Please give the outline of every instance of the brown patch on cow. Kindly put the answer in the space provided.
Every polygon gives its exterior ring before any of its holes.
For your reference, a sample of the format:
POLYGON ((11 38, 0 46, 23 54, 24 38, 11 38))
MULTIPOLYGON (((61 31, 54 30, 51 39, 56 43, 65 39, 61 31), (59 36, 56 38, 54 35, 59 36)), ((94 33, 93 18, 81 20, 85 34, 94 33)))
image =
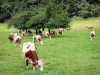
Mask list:
POLYGON ((94 37, 95 36, 92 32, 91 35, 91 37, 94 37))
POLYGON ((55 31, 51 31, 51 33, 50 33, 52 36, 56 34, 56 32, 55 31))
POLYGON ((58 33, 62 35, 62 30, 58 30, 58 33))
POLYGON ((9 34, 8 39, 12 42, 14 39, 14 35, 13 34, 9 34))
POLYGON ((18 38, 16 41, 16 42, 19 46, 21 43, 21 38, 18 38))
MULTIPOLYGON (((25 53, 25 57, 30 59, 32 60, 33 64, 33 66, 35 66, 39 63, 36 62, 40 59, 38 59, 37 53, 38 52, 34 51, 29 50, 29 51, 25 53)), ((26 63, 27 67, 29 63, 29 60, 27 58, 26 63)))
POLYGON ((36 42, 36 37, 34 35, 34 42, 36 42))
POLYGON ((42 41, 42 38, 40 37, 38 38, 39 42, 42 41))

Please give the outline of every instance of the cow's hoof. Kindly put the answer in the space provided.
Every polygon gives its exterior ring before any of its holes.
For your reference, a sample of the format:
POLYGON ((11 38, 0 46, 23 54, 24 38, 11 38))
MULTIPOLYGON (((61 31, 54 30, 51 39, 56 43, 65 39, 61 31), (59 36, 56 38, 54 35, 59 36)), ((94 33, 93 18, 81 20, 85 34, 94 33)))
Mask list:
POLYGON ((26 66, 26 70, 27 69, 30 67, 26 66))

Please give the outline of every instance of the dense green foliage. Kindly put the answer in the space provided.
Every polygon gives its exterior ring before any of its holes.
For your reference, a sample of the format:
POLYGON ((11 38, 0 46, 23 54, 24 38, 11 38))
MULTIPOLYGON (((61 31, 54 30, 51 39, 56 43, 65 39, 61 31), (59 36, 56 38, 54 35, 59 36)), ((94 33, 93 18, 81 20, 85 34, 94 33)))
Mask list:
POLYGON ((28 28, 32 28, 36 29, 45 28, 45 27, 49 29, 53 28, 62 27, 68 27, 70 20, 73 16, 78 16, 83 18, 94 17, 99 17, 100 15, 100 0, 3 0, 5 1, 0 1, 0 22, 4 22, 5 20, 10 19, 9 27, 11 26, 15 26, 16 28, 23 29, 28 28))
MULTIPOLYGON (((0 35, 4 35, 0 37, 0 75, 100 75, 100 40, 100 31, 96 31, 96 38, 91 42, 89 38, 89 32, 91 31, 72 31, 74 30, 69 31, 65 30, 64 33, 65 34, 61 36, 57 34, 56 36, 51 39, 45 38, 43 38, 44 44, 45 45, 41 46, 37 43, 36 42, 36 46, 38 51, 39 58, 43 60, 44 64, 44 71, 42 72, 38 71, 34 71, 33 72, 31 64, 30 67, 27 69, 25 69, 25 60, 23 56, 22 57, 22 52, 21 48, 17 47, 7 39, 9 33, 11 32, 15 32, 17 30, 10 28, 12 29, 7 29, 7 25, 2 24, 2 26, 0 23, 0 35)), ((22 42, 32 41, 32 36, 25 36, 22 40, 22 42)))

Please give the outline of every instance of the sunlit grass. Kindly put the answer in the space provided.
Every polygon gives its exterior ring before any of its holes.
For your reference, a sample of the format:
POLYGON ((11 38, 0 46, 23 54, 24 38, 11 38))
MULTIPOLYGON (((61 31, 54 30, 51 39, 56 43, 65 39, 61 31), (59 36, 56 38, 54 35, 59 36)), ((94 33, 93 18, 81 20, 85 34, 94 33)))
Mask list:
POLYGON ((91 18, 79 20, 74 20, 70 22, 70 25, 72 29, 76 29, 80 30, 83 29, 87 29, 84 27, 89 26, 91 26, 95 28, 93 29, 100 30, 100 17, 98 18, 91 18))

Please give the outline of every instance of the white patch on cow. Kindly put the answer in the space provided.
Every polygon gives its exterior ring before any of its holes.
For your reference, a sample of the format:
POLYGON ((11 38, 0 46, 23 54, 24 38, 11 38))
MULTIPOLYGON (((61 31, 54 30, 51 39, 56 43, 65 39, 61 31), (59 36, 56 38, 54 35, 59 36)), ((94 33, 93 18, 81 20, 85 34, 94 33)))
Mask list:
POLYGON ((42 37, 39 35, 34 36, 36 37, 36 41, 37 40, 42 37))
POLYGON ((49 34, 49 32, 45 32, 46 36, 46 37, 50 37, 46 34, 49 34))
POLYGON ((63 35, 63 30, 62 33, 63 35))
POLYGON ((49 32, 43 32, 42 35, 46 37, 50 37, 46 34, 49 34, 49 32))
POLYGON ((95 31, 92 31, 91 30, 90 35, 93 34, 95 35, 95 31))
POLYGON ((34 65, 33 67, 33 71, 35 71, 36 70, 34 65))
POLYGON ((23 43, 22 52, 24 55, 26 51, 27 53, 29 50, 34 51, 36 51, 35 44, 31 42, 25 42, 27 43, 23 43))
POLYGON ((43 71, 43 64, 42 60, 38 60, 38 64, 40 72, 41 71, 43 71))
POLYGON ((22 37, 18 36, 20 35, 14 35, 14 41, 15 43, 17 39, 22 37))
POLYGON ((29 59, 30 64, 31 64, 35 63, 31 60, 33 59, 29 59))

